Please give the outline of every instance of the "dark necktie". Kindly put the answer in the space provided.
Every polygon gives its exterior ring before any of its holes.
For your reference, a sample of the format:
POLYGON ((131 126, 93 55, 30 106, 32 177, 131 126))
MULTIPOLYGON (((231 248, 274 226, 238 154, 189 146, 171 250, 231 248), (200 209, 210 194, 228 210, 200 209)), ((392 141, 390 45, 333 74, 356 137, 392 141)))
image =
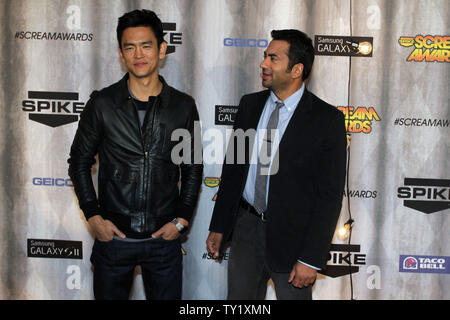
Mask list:
POLYGON ((267 184, 269 172, 271 155, 274 135, 272 133, 277 129, 279 118, 279 110, 284 106, 284 102, 276 101, 276 106, 269 119, 266 132, 264 136, 264 140, 260 150, 257 162, 257 169, 256 174, 255 183, 254 206, 258 213, 263 214, 267 208, 266 199, 267 184), (268 160, 267 163, 262 163, 260 159, 263 157, 268 160))

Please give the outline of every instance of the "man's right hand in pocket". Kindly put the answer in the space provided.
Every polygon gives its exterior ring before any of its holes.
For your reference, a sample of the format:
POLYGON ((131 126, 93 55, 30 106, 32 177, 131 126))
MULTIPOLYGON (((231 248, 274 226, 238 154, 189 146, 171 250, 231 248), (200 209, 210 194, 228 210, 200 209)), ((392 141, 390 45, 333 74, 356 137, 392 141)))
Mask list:
POLYGON ((111 241, 115 234, 121 238, 126 238, 125 234, 122 233, 111 221, 103 219, 100 215, 95 215, 88 219, 88 223, 94 232, 96 238, 100 241, 104 242, 111 241))

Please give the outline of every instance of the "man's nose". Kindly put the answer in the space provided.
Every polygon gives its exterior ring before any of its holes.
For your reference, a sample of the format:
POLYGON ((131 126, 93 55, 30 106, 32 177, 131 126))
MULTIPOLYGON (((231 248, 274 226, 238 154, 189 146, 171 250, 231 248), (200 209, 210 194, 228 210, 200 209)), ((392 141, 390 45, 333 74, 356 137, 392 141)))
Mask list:
POLYGON ((142 48, 141 48, 138 46, 135 51, 135 57, 138 58, 142 57, 143 56, 143 52, 142 48))
POLYGON ((269 68, 268 67, 267 61, 267 57, 265 58, 264 58, 262 62, 260 64, 260 68, 265 69, 269 68))

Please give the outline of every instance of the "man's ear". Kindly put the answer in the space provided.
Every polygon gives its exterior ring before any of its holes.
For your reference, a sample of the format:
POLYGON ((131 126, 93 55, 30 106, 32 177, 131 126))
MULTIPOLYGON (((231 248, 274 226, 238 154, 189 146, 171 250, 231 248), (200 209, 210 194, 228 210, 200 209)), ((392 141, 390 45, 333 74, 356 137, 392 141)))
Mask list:
POLYGON ((160 45, 159 50, 159 58, 160 60, 165 58, 167 49, 167 44, 164 40, 160 45))
POLYGON ((302 77, 304 69, 304 65, 301 63, 296 63, 292 68, 291 74, 294 79, 298 78, 302 79, 302 77))

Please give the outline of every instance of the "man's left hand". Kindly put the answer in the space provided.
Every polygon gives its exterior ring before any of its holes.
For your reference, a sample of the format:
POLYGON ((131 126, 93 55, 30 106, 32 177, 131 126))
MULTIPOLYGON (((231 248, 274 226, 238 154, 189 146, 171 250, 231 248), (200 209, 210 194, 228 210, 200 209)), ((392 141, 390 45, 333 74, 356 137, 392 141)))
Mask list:
POLYGON ((316 270, 305 265, 299 262, 297 262, 294 266, 290 274, 290 276, 288 282, 292 284, 294 287, 301 288, 306 287, 314 283, 315 279, 316 281, 317 272, 316 270))
MULTIPOLYGON (((159 229, 159 230, 152 234, 152 238, 157 238, 161 237, 165 240, 169 240, 168 241, 177 239, 180 235, 180 234, 177 228, 174 223, 170 222, 169 222, 159 229)), ((177 218, 178 221, 186 227, 187 227, 188 223, 185 219, 179 218, 177 218)))

